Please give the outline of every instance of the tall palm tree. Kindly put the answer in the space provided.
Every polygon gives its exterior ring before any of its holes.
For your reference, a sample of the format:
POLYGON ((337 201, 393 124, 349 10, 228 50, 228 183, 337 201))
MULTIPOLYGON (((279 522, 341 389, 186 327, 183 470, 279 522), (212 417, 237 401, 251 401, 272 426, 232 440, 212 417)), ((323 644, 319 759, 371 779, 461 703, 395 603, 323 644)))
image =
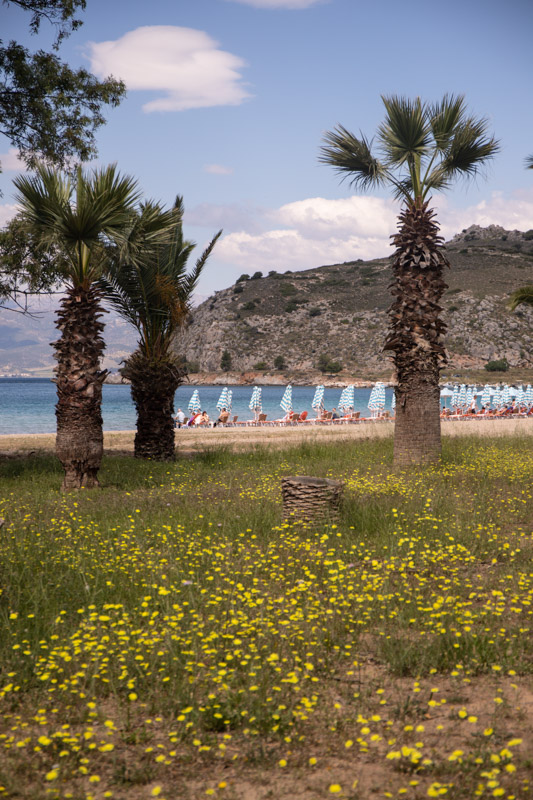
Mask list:
POLYGON ((111 241, 119 243, 139 197, 136 182, 130 177, 120 175, 113 165, 86 175, 79 167, 74 180, 44 165, 38 165, 35 176, 19 176, 14 182, 18 191, 17 202, 21 205, 20 218, 27 231, 50 253, 61 262, 66 291, 61 301, 56 325, 62 335, 55 344, 57 397, 56 414, 57 422, 56 453, 65 471, 63 489, 97 486, 103 448, 101 405, 102 385, 107 371, 100 369, 100 362, 105 346, 102 336, 104 325, 101 320, 103 312, 96 283, 106 263, 106 245, 111 241))
POLYGON ((393 238, 395 249, 392 262, 394 281, 392 286, 393 302, 389 310, 390 329, 384 349, 392 351, 397 375, 394 462, 399 465, 438 460, 441 451, 439 373, 446 360, 443 337, 446 327, 440 316, 442 309, 439 302, 446 285, 443 279, 443 269, 449 265, 433 210, 429 207, 431 192, 447 190, 458 176, 471 177, 499 150, 498 142, 487 134, 488 121, 467 115, 464 97, 445 95, 440 103, 432 104, 400 97, 382 97, 386 117, 376 133, 378 157, 372 153, 372 143, 363 134, 357 137, 340 125, 325 135, 320 161, 333 167, 354 186, 363 190, 390 185, 394 194, 403 204, 398 220, 398 231, 393 238))
MULTIPOLYGON (((137 331, 139 336, 136 351, 126 360, 121 374, 131 381, 131 391, 137 414, 137 427, 133 451, 136 457, 170 461, 174 456, 174 396, 186 373, 180 359, 172 352, 171 347, 177 331, 186 321, 190 311, 192 295, 202 271, 222 231, 218 232, 198 259, 194 268, 188 274, 187 263, 195 243, 184 239, 182 227, 183 209, 182 197, 178 197, 173 211, 174 219, 170 241, 139 249, 139 258, 132 258, 127 254, 119 258, 111 275, 102 279, 100 284, 107 300, 137 331)), ((137 225, 142 232, 144 218, 150 209, 144 206, 138 216, 137 225)))

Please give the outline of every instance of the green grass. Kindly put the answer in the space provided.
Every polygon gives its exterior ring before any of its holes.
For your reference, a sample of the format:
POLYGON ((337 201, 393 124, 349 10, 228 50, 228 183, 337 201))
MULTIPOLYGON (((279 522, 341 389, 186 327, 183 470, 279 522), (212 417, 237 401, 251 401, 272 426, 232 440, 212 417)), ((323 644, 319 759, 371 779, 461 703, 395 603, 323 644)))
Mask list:
POLYGON ((307 444, 281 452, 259 448, 239 455, 215 448, 170 465, 109 456, 104 459, 100 490, 60 495, 61 472, 54 457, 38 456, 10 460, 1 465, 0 648, 0 797, 140 797, 157 796, 195 798, 208 794, 246 798, 245 783, 255 786, 258 798, 265 775, 277 798, 290 798, 304 786, 306 798, 339 797, 526 797, 532 740, 523 735, 525 694, 533 672, 532 601, 533 457, 530 438, 445 439, 442 465, 421 469, 393 470, 391 440, 307 444), (337 524, 287 524, 282 521, 280 478, 298 473, 343 479, 346 499, 337 524))

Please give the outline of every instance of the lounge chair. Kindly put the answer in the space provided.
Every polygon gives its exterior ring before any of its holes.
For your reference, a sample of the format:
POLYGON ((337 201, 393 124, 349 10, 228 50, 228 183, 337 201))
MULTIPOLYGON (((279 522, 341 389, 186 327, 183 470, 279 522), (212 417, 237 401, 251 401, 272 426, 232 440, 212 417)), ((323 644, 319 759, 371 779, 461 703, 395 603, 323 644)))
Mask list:
POLYGON ((266 422, 267 418, 267 414, 263 413, 260 413, 258 419, 258 424, 261 425, 267 424, 266 422))

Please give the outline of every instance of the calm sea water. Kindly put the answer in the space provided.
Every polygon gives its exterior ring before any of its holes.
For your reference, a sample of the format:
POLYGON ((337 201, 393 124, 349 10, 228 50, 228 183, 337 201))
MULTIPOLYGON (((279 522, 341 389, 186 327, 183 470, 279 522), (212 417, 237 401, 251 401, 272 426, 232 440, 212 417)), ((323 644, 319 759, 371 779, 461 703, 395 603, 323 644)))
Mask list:
MULTIPOLYGON (((56 427, 55 414, 56 393, 54 384, 48 379, 0 378, 0 434, 39 433, 54 432, 56 427)), ((104 431, 135 429, 136 416, 130 393, 130 387, 126 385, 107 385, 103 386, 103 409, 104 431)), ((175 398, 175 408, 181 407, 185 414, 194 389, 198 388, 202 410, 206 409, 211 418, 218 415, 216 404, 223 388, 219 386, 205 386, 193 387, 187 384, 177 390, 175 398)), ((271 420, 285 415, 279 404, 284 392, 284 386, 264 386, 262 390, 263 411, 271 420)), ((248 406, 252 392, 252 386, 237 386, 233 388, 232 413, 238 415, 240 420, 250 419, 253 415, 248 406)), ((315 389, 314 387, 293 387, 293 408, 299 412, 308 410, 310 416, 314 414, 311 407, 315 389)), ((362 415, 369 415, 368 404, 371 389, 355 389, 355 411, 359 410, 362 415)), ((325 393, 325 405, 327 409, 338 406, 341 390, 326 388, 325 393)), ((386 408, 391 409, 392 390, 386 389, 386 408)))

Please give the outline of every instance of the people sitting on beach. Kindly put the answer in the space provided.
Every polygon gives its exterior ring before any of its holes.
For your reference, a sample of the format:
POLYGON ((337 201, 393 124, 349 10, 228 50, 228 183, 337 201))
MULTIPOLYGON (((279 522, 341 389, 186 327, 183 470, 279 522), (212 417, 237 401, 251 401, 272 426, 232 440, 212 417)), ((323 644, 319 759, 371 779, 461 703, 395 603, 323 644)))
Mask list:
POLYGON ((206 411, 204 409, 197 417, 194 422, 195 426, 202 426, 206 427, 209 425, 210 419, 206 411))
POLYGON ((218 425, 222 425, 226 424, 230 416, 228 411, 224 408, 223 408, 219 416, 215 422, 213 423, 213 427, 216 427, 218 425))
POLYGON ((331 419, 334 420, 339 419, 339 416, 336 411, 336 408, 332 408, 331 419))
POLYGON ((187 423, 187 427, 194 427, 196 423, 196 419, 200 416, 201 416, 201 412, 197 411, 199 412, 194 412, 187 423))
POLYGON ((175 423, 175 427, 180 428, 181 428, 185 421, 185 416, 181 408, 177 408, 179 409, 174 417, 175 423))

